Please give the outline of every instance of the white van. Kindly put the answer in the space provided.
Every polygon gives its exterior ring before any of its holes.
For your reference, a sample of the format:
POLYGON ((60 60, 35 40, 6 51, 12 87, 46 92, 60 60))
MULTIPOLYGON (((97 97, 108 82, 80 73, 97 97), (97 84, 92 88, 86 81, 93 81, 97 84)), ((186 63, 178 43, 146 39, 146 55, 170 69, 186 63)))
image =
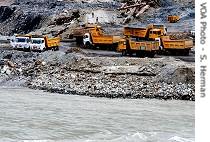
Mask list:
POLYGON ((28 36, 14 36, 10 41, 12 47, 15 49, 30 50, 30 44, 29 46, 30 42, 30 37, 28 36))

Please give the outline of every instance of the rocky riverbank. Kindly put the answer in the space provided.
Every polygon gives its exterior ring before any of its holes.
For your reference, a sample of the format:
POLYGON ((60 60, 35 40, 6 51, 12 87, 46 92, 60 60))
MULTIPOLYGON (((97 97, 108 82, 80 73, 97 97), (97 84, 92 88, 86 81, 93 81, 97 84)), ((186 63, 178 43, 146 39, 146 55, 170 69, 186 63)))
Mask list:
POLYGON ((86 53, 79 50, 74 50, 70 53, 59 51, 54 52, 50 51, 42 53, 27 52, 8 50, 0 50, 0 59, 2 59, 0 65, 0 85, 19 85, 35 89, 39 89, 52 92, 67 94, 74 94, 98 97, 119 98, 147 98, 170 99, 191 100, 195 100, 194 72, 195 74, 194 63, 181 61, 171 57, 149 58, 112 57, 103 57, 95 56, 90 57, 86 53))

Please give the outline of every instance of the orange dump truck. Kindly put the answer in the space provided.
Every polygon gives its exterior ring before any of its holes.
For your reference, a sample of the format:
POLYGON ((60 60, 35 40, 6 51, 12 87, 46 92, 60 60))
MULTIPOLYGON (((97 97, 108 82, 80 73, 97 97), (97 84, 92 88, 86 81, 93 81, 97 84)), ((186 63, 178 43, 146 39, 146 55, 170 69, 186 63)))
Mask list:
POLYGON ((34 51, 38 51, 53 50, 58 50, 60 45, 60 37, 49 38, 48 36, 32 36, 31 39, 30 46, 30 50, 34 51))
POLYGON ((147 40, 151 38, 149 33, 150 33, 151 30, 155 30, 156 29, 160 31, 159 35, 160 34, 161 35, 165 35, 167 31, 167 30, 164 25, 159 25, 152 24, 148 25, 146 28, 138 27, 124 27, 124 36, 128 37, 132 37, 140 39, 145 39, 143 40, 147 39, 147 40))
POLYGON ((183 55, 189 55, 189 51, 190 51, 192 47, 193 49, 193 40, 171 40, 169 36, 162 36, 161 38, 163 50, 170 52, 174 52, 179 53, 183 55))
POLYGON ((96 27, 100 29, 101 29, 101 27, 95 24, 85 24, 87 25, 83 25, 82 27, 75 28, 70 30, 68 33, 67 37, 70 39, 71 39, 75 38, 78 45, 79 44, 83 44, 83 38, 85 34, 85 33, 89 33, 91 31, 89 30, 94 30, 95 27, 96 29, 96 27))
POLYGON ((97 48, 95 47, 111 50, 116 50, 116 49, 118 45, 118 41, 119 43, 120 37, 118 36, 108 35, 104 35, 101 29, 102 28, 96 27, 89 29, 89 32, 85 33, 83 39, 83 43, 85 47, 89 48, 93 47, 91 48, 97 48))
POLYGON ((175 23, 179 21, 180 19, 180 17, 176 15, 172 15, 174 16, 171 15, 169 16, 168 17, 168 21, 171 23, 175 23))
POLYGON ((124 30, 124 34, 126 37, 130 37, 135 38, 138 40, 151 41, 158 41, 159 43, 159 48, 162 52, 169 53, 167 52, 183 55, 188 55, 189 53, 189 52, 193 46, 193 41, 191 40, 171 40, 169 36, 166 36, 166 33, 167 29, 162 25, 150 25, 146 28, 139 28, 125 27, 124 30))
POLYGON ((144 56, 150 57, 154 57, 154 56, 159 49, 159 42, 157 41, 137 41, 130 39, 120 39, 120 41, 119 41, 117 50, 118 52, 122 52, 123 57, 124 56, 128 54, 131 56, 131 55, 136 54, 136 56, 141 57, 146 57, 144 56))

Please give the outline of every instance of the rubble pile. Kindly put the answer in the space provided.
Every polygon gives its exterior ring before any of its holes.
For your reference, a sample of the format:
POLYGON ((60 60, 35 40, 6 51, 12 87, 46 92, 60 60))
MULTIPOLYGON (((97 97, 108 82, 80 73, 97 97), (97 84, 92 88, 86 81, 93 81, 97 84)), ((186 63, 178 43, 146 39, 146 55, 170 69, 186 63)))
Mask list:
POLYGON ((168 35, 170 36, 170 39, 174 40, 178 40, 189 39, 193 39, 196 37, 192 37, 194 36, 189 32, 176 32, 170 33, 169 31, 168 35))
POLYGON ((123 15, 125 18, 123 22, 124 24, 129 22, 130 21, 134 18, 139 18, 142 14, 148 10, 153 7, 154 8, 160 7, 161 5, 161 4, 160 0, 133 0, 129 1, 125 0, 121 7, 117 9, 122 11, 124 11, 120 14, 123 15))
POLYGON ((103 57, 87 57, 86 55, 78 53, 74 53, 78 51, 75 49, 67 54, 59 51, 49 55, 49 53, 26 53, 22 54, 22 52, 16 53, 10 57, 10 51, 5 51, 0 55, 8 55, 7 64, 1 65, 0 84, 5 83, 5 76, 7 76, 7 80, 12 80, 17 78, 21 78, 26 81, 21 85, 34 89, 38 89, 65 94, 74 94, 98 97, 119 98, 147 98, 170 99, 191 100, 195 100, 194 79, 194 64, 178 61, 173 58, 168 57, 152 59, 129 58, 103 57), (5 66, 9 69, 11 71, 5 71, 5 66))

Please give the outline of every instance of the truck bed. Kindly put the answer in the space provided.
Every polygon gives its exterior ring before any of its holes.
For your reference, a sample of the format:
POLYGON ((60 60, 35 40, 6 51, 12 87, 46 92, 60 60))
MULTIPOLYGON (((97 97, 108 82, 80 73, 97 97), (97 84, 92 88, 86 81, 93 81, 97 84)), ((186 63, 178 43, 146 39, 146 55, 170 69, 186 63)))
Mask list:
POLYGON ((141 38, 142 36, 142 38, 146 37, 147 29, 148 28, 135 28, 125 27, 124 30, 124 35, 126 36, 133 37, 137 37, 141 38))
POLYGON ((105 44, 103 45, 109 44, 113 44, 118 42, 119 41, 116 37, 109 35, 103 35, 101 36, 94 36, 92 37, 93 43, 94 44, 105 44))
POLYGON ((191 49, 193 46, 193 41, 191 40, 172 40, 168 38, 162 38, 163 47, 166 49, 191 49))
POLYGON ((49 38, 45 37, 46 44, 46 48, 57 47, 61 46, 60 45, 60 38, 58 37, 53 38, 49 38))

